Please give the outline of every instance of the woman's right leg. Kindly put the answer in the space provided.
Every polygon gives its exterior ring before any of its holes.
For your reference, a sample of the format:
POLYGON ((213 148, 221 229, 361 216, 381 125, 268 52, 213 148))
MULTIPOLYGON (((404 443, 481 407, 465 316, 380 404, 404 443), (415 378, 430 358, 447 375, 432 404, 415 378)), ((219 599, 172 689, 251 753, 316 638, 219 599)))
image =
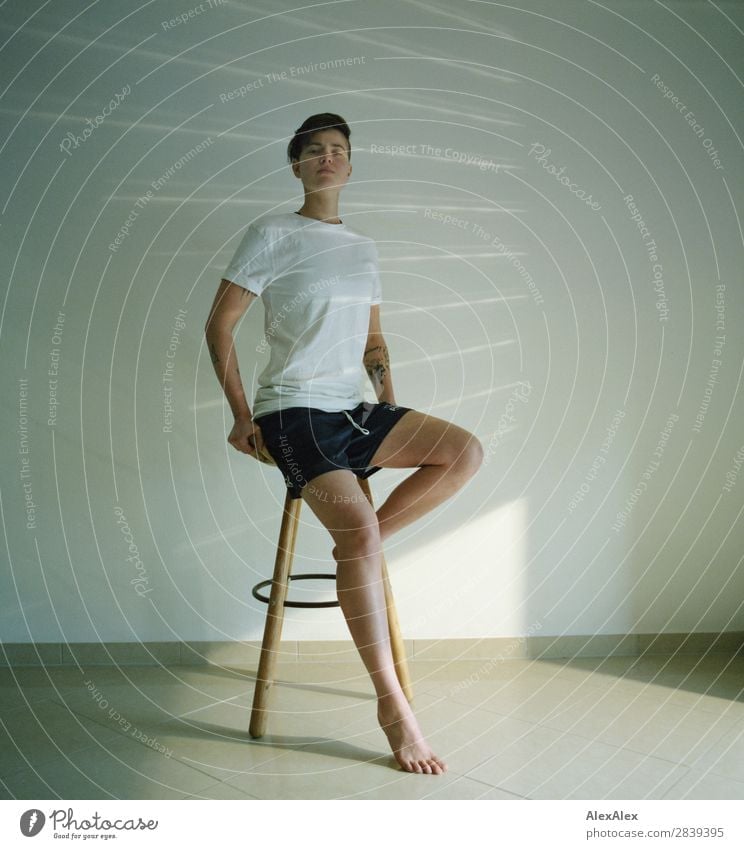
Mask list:
POLYGON ((390 646, 386 607, 381 571, 381 545, 377 516, 362 490, 354 473, 348 470, 335 470, 313 477, 302 489, 302 496, 329 532, 336 544, 338 599, 353 639, 373 682, 378 700, 378 720, 387 736, 396 759, 403 769, 417 773, 440 774, 446 770, 446 765, 434 755, 425 740, 399 683, 390 646))

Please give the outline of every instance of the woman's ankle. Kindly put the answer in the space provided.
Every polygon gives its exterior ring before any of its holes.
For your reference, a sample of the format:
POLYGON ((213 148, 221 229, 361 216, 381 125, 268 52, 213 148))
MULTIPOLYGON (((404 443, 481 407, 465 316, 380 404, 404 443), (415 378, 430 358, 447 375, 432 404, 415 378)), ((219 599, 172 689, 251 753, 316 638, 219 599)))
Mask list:
POLYGON ((383 694, 378 694, 378 710, 386 713, 393 712, 398 712, 403 708, 409 706, 407 698, 399 686, 396 688, 383 694))

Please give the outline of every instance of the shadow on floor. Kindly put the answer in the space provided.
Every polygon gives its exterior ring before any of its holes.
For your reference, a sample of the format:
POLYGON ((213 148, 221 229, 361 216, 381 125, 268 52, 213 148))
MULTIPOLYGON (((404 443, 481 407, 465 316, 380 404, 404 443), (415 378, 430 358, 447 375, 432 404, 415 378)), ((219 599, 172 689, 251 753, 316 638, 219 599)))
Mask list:
MULTIPOLYGON (((259 739, 252 738, 247 730, 236 730, 235 728, 201 721, 177 721, 178 732, 184 736, 196 739, 204 737, 212 739, 217 736, 233 741, 242 742, 258 747, 282 748, 291 751, 300 751, 357 762, 374 763, 384 766, 389 766, 400 772, 399 766, 391 754, 384 754, 360 747, 345 741, 321 736, 301 736, 267 733, 259 739)), ((176 727, 175 721, 168 724, 172 728, 176 727)))

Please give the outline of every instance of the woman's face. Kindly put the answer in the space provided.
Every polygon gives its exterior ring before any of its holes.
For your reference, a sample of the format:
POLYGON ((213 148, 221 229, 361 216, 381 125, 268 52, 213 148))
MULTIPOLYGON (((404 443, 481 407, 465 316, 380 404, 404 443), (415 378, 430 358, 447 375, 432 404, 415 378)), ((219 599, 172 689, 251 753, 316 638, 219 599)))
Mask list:
POLYGON ((352 167, 350 163, 346 137, 339 130, 331 128, 314 132, 301 151, 300 159, 292 164, 294 175, 301 179, 306 191, 315 191, 331 188, 340 189, 345 185, 351 173, 352 167))

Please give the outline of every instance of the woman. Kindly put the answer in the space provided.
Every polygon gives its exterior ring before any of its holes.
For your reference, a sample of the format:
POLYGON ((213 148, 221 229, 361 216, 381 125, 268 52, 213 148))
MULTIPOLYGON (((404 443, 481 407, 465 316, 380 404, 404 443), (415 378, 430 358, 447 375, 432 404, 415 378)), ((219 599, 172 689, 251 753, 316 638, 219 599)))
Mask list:
POLYGON ((469 431, 438 418, 396 404, 388 354, 380 323, 381 294, 375 243, 343 222, 338 215, 339 194, 352 173, 349 127, 339 115, 325 113, 309 117, 295 133, 287 149, 291 169, 304 186, 304 204, 295 212, 265 215, 250 225, 219 286, 205 330, 212 361, 235 418, 228 440, 235 449, 254 457, 267 451, 282 471, 291 497, 303 497, 334 539, 338 599, 353 638, 373 682, 378 699, 377 716, 400 767, 413 773, 442 774, 447 768, 426 743, 396 675, 390 647, 381 571, 381 545, 394 533, 427 513, 461 488, 476 472, 484 458, 481 444, 469 431), (233 327, 258 295, 265 307, 265 341, 271 350, 269 363, 262 373, 252 411, 246 400, 233 344, 233 327), (382 468, 417 468, 390 495, 376 513, 357 483, 382 468), (363 402, 364 370, 372 382, 379 403, 363 402))

